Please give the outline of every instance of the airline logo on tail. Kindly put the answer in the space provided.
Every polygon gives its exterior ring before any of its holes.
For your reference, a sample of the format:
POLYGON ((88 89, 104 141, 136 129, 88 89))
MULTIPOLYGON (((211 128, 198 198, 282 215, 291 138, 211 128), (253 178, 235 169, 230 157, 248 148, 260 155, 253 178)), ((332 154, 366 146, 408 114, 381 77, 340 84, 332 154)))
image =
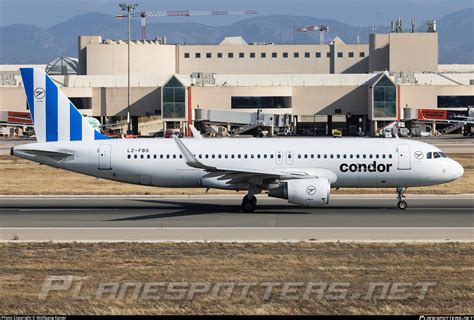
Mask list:
POLYGON ((33 68, 20 68, 21 74, 26 95, 38 142, 73 141, 82 141, 108 139, 110 138, 103 135, 92 127, 86 120, 64 93, 60 91, 58 87, 51 78, 47 75, 43 69, 33 68))

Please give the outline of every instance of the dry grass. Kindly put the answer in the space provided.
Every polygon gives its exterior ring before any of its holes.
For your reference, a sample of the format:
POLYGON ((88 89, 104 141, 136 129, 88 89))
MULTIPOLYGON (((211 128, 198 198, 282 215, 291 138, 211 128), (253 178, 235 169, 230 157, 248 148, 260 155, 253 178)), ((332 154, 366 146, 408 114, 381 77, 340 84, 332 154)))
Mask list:
POLYGON ((474 264, 474 243, 410 244, 367 244, 355 243, 239 244, 152 244, 126 243, 66 244, 30 243, 26 244, 0 244, 0 311, 7 314, 173 314, 359 314, 417 314, 430 313, 473 314, 474 264), (251 291, 247 299, 239 300, 238 295, 228 299, 213 300, 208 294, 197 295, 193 300, 175 301, 170 300, 148 301, 138 300, 128 295, 123 299, 116 299, 106 296, 102 299, 93 301, 71 300, 72 290, 51 293, 46 301, 39 301, 38 296, 46 275, 72 275, 84 282, 80 295, 95 295, 99 282, 121 281, 126 282, 243 282, 350 282, 350 292, 367 293, 368 282, 437 282, 436 286, 430 288, 424 300, 413 298, 405 300, 352 299, 330 300, 325 298, 319 299, 314 295, 308 300, 281 300, 276 293, 266 302, 261 291, 251 291))
MULTIPOLYGON (((83 195, 87 194, 94 195, 194 195, 205 194, 205 189, 201 188, 188 189, 182 188, 163 188, 139 186, 105 180, 53 168, 10 156, 0 156, 0 194, 7 195, 83 195)), ((449 194, 474 193, 474 186, 472 182, 474 178, 474 154, 452 154, 451 156, 462 164, 466 170, 464 176, 456 181, 443 185, 427 187, 411 188, 409 193, 449 194)), ((342 189, 338 191, 332 191, 336 194, 341 193, 393 193, 393 189, 365 189, 342 189)), ((210 189, 209 194, 235 194, 235 191, 225 191, 210 189)))

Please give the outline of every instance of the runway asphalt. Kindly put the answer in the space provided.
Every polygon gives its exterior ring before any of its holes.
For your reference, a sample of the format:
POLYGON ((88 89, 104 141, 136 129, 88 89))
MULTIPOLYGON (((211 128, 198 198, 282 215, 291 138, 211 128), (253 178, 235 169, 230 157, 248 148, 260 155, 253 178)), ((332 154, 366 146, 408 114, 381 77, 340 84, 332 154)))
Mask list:
POLYGON ((330 207, 308 208, 290 205, 284 200, 268 198, 264 196, 259 198, 257 212, 250 214, 240 212, 240 197, 219 196, 118 198, 0 198, 0 241, 148 241, 152 242, 207 241, 257 241, 261 242, 292 241, 370 241, 379 242, 418 241, 427 242, 450 241, 474 241, 474 199, 470 196, 408 196, 409 207, 406 211, 397 210, 395 196, 381 196, 359 195, 345 196, 339 195, 332 198, 330 207))

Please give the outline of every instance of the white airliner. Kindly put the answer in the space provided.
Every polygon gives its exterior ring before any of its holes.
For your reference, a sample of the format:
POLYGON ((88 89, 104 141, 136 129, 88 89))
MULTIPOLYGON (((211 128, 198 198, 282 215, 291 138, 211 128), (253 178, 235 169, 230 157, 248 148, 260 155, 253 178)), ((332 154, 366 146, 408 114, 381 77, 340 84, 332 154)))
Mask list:
POLYGON ((330 196, 330 188, 358 188, 362 187, 385 188, 395 188, 398 194, 398 207, 404 210, 407 206, 404 193, 407 187, 434 185, 452 181, 462 176, 464 170, 460 164, 444 155, 438 148, 422 142, 400 139, 346 138, 341 139, 327 138, 259 138, 237 139, 229 138, 203 139, 198 134, 188 139, 110 139, 93 129, 51 79, 42 69, 22 68, 21 74, 38 142, 13 147, 11 153, 16 156, 51 166, 106 179, 149 186, 168 187, 198 187, 248 191, 242 202, 242 211, 253 212, 256 207, 256 194, 267 191, 269 196, 287 199, 289 203, 314 207, 328 205, 330 196))

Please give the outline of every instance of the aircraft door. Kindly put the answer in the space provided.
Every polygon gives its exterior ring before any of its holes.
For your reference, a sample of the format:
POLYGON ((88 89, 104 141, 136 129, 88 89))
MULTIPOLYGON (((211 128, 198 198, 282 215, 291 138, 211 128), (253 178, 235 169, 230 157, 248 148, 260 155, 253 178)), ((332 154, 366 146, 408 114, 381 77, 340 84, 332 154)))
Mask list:
POLYGON ((98 153, 99 159, 99 170, 111 170, 111 145, 100 145, 99 150, 99 155, 98 153))
POLYGON ((402 145, 398 145, 398 169, 401 170, 410 170, 411 168, 410 149, 409 145, 405 144, 400 144, 402 145))
POLYGON ((282 165, 283 163, 283 153, 281 151, 277 151, 275 155, 275 160, 277 165, 282 165))
POLYGON ((286 151, 286 164, 288 165, 292 165, 294 161, 293 157, 293 153, 292 151, 288 151, 287 153, 286 151))

